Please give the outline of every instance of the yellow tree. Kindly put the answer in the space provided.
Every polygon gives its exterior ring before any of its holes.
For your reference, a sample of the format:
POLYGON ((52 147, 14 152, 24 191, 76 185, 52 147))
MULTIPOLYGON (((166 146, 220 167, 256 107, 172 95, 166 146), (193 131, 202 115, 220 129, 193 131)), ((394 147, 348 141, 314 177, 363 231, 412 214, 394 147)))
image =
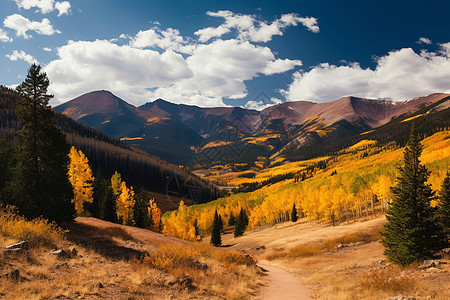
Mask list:
POLYGON ((122 181, 120 188, 120 194, 116 201, 116 207, 117 207, 116 211, 118 219, 122 221, 122 224, 127 225, 134 225, 134 207, 135 203, 133 187, 128 188, 125 181, 122 181))
POLYGON ((148 211, 149 216, 152 221, 153 224, 151 224, 153 230, 158 231, 160 231, 160 226, 161 218, 162 212, 161 214, 161 209, 157 207, 157 205, 153 198, 149 200, 148 211))
POLYGON ((111 186, 114 194, 117 198, 120 195, 121 191, 121 185, 122 183, 121 174, 116 171, 112 176, 111 179, 111 186))
POLYGON ((91 168, 90 168, 88 159, 81 150, 77 150, 73 145, 69 154, 69 167, 68 174, 69 180, 73 188, 74 196, 72 202, 74 203, 77 214, 80 215, 84 213, 84 209, 83 206, 85 202, 92 203, 93 199, 93 183, 94 179, 91 168))

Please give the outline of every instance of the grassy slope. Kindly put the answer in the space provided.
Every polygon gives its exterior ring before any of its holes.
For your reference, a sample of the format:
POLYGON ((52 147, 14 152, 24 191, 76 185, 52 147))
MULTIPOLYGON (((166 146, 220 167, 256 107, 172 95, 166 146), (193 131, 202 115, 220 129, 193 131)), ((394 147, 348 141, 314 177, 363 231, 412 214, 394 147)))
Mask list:
POLYGON ((147 230, 119 225, 92 218, 79 218, 74 222, 66 225, 71 231, 65 235, 48 225, 38 222, 20 221, 21 226, 17 226, 17 219, 9 213, 0 212, 0 248, 27 237, 32 243, 30 249, 25 254, 9 255, 0 250, 0 276, 17 268, 20 272, 20 280, 16 281, 6 278, 0 278, 0 299, 33 299, 52 298, 71 299, 75 298, 92 299, 102 298, 115 299, 179 299, 196 298, 215 299, 224 297, 229 298, 246 298, 254 292, 259 280, 259 270, 252 264, 252 260, 232 250, 218 250, 207 245, 195 244, 158 234, 147 230), (69 250, 75 248, 79 254, 75 257, 68 259, 60 259, 47 253, 53 248, 69 250), (183 284, 168 284, 186 275, 193 279, 194 290, 190 290, 183 284), (191 264, 197 260, 207 263, 208 269, 202 271, 191 264), (50 239, 45 238, 45 234, 52 233, 50 239))

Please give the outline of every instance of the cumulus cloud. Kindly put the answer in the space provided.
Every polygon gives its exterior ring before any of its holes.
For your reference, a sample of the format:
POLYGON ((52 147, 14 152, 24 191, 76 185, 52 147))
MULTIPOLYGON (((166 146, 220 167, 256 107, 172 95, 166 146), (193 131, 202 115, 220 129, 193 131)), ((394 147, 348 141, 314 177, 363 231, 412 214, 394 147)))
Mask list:
POLYGON ((18 14, 14 14, 6 17, 3 23, 5 27, 12 29, 16 31, 16 37, 22 37, 29 40, 32 36, 26 33, 29 31, 33 31, 41 35, 52 35, 61 32, 58 30, 54 29, 49 20, 45 18, 40 22, 36 21, 32 21, 18 14))
POLYGON ((440 50, 435 52, 424 51, 417 53, 410 48, 405 48, 391 52, 377 59, 377 64, 375 69, 368 68, 364 69, 357 63, 339 66, 332 65, 325 63, 319 65, 307 72, 294 72, 293 81, 283 93, 287 100, 308 100, 320 102, 328 102, 348 95, 370 98, 391 98, 395 100, 405 100, 421 95, 425 95, 436 92, 450 92, 448 81, 450 77, 450 43, 440 45, 440 50))
POLYGON ((428 45, 432 44, 431 40, 428 38, 422 37, 421 36, 417 42, 419 44, 428 44, 428 45))
POLYGON ((55 3, 55 9, 58 10, 58 16, 65 15, 63 14, 68 14, 70 13, 70 9, 71 7, 70 2, 66 1, 62 1, 64 2, 59 2, 55 3))
POLYGON ((47 52, 51 52, 53 50, 51 48, 47 47, 43 47, 42 49, 47 52))
POLYGON ((58 11, 58 16, 65 14, 69 14, 71 6, 69 1, 56 2, 53 0, 15 0, 16 4, 17 4, 18 8, 22 8, 27 10, 32 8, 36 8, 36 12, 39 12, 43 14, 46 14, 56 10, 58 11))
POLYGON ((306 27, 311 31, 316 33, 319 32, 319 28, 317 18, 311 17, 301 17, 297 14, 292 13, 282 15, 281 18, 275 20, 271 23, 259 20, 253 15, 237 14, 230 11, 220 11, 216 12, 207 12, 208 16, 224 18, 225 22, 217 27, 209 27, 198 30, 194 34, 198 36, 200 42, 206 42, 211 39, 221 37, 235 29, 238 33, 238 39, 246 41, 259 42, 267 42, 271 40, 274 35, 284 35, 282 30, 290 26, 297 26, 299 23, 306 27))
POLYGON ((135 37, 131 39, 130 44, 132 47, 141 48, 160 48, 166 50, 171 50, 178 51, 184 53, 192 53, 193 49, 193 45, 188 45, 188 40, 181 36, 179 30, 171 28, 164 30, 160 30, 157 26, 148 30, 143 31, 139 31, 135 37))
POLYGON ((7 32, 0 28, 0 41, 3 42, 12 42, 13 39, 8 36, 7 32))
POLYGON ((105 40, 97 40, 92 42, 84 41, 75 42, 71 41, 66 45, 58 48, 58 59, 49 63, 45 68, 51 82, 51 91, 57 96, 59 101, 65 101, 90 91, 104 89, 112 91, 127 100, 135 104, 141 104, 148 101, 153 94, 146 89, 169 85, 173 82, 191 76, 191 72, 186 62, 181 55, 169 50, 161 54, 156 51, 150 50, 133 48, 127 45, 120 46, 105 40))
POLYGON ((30 64, 36 63, 37 64, 39 63, 32 55, 28 54, 22 50, 18 51, 19 50, 14 50, 12 54, 10 54, 4 55, 12 61, 16 61, 21 60, 28 62, 30 64))

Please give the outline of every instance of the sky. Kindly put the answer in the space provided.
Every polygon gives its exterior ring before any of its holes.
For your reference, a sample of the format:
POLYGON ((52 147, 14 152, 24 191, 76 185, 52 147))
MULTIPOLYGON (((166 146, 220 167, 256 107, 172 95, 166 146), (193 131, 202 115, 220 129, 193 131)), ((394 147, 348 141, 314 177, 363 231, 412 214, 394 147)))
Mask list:
POLYGON ((108 90, 131 104, 138 106, 160 98, 173 102, 205 107, 236 106, 259 110, 277 103, 301 100, 319 102, 328 102, 347 96, 381 99, 404 100, 437 92, 450 92, 450 24, 447 20, 450 9, 450 0, 385 0, 245 1, 230 1, 68 0, 0 0, 0 84, 13 87, 23 80, 31 63, 39 63, 50 79, 49 91, 56 96, 51 101, 51 105, 57 105, 91 91, 108 90))

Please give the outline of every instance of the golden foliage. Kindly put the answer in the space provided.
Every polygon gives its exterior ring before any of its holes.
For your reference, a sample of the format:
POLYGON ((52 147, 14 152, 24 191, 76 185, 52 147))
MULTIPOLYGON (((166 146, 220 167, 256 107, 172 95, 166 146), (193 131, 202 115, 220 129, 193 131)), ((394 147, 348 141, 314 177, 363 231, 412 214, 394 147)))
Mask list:
POLYGON ((161 219, 162 213, 160 208, 158 208, 154 198, 153 198, 149 200, 148 211, 149 216, 150 216, 152 221, 153 221, 152 229, 156 231, 160 231, 159 230, 161 219))
POLYGON ((65 231, 59 227, 54 223, 50 223, 48 220, 39 218, 31 220, 27 220, 23 217, 16 214, 12 208, 10 207, 0 209, 0 234, 7 237, 19 240, 24 240, 28 242, 31 247, 45 246, 46 247, 54 247, 57 243, 60 240, 64 237, 65 231))
POLYGON ((134 209, 135 201, 134 197, 135 193, 134 192, 133 187, 128 188, 125 181, 122 181, 120 190, 120 194, 116 202, 116 213, 119 220, 122 220, 123 225, 134 225, 134 209))
POLYGON ((70 163, 69 163, 68 178, 73 187, 74 197, 71 201, 75 204, 75 208, 78 215, 81 215, 85 212, 83 206, 85 202, 92 203, 93 201, 93 184, 94 178, 92 174, 92 171, 89 165, 89 160, 81 150, 77 150, 73 145, 69 154, 70 163))

